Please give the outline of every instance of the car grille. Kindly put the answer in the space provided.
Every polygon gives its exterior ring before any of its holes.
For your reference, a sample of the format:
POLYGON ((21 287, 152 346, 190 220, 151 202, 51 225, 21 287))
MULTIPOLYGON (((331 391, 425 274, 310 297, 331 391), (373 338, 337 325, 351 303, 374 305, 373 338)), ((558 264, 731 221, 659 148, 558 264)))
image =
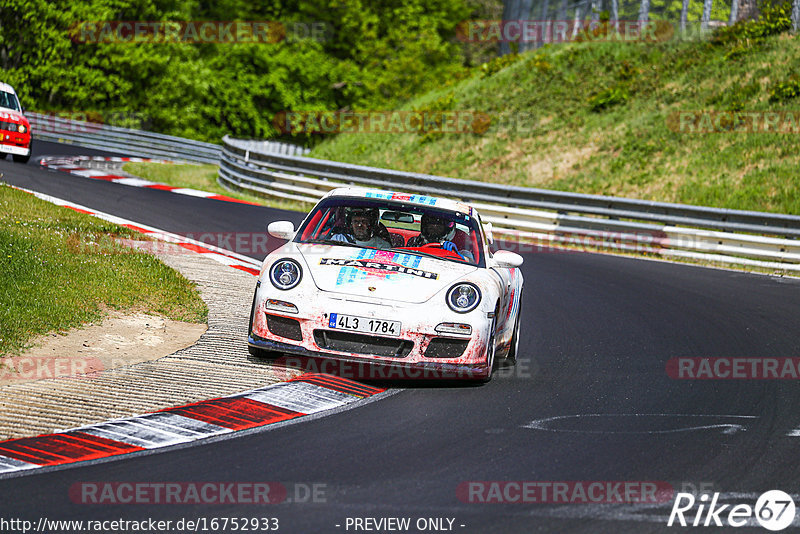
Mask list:
POLYGON ((414 346, 413 342, 396 338, 378 337, 372 335, 326 330, 314 330, 314 339, 319 348, 345 352, 399 358, 404 358, 410 353, 414 346))
POLYGON ((267 322, 267 326, 271 333, 278 336, 298 341, 302 341, 302 333, 299 321, 295 319, 266 314, 267 322))
POLYGON ((427 358, 458 358, 463 354, 467 347, 469 340, 454 339, 446 338, 434 338, 429 344, 424 355, 427 358))

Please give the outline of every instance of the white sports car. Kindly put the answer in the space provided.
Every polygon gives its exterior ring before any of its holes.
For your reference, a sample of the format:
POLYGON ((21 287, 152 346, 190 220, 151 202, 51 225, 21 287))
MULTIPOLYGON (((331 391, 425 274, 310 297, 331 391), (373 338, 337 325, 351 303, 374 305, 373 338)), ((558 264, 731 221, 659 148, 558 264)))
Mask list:
POLYGON ((519 268, 523 258, 510 251, 490 252, 491 226, 482 225, 478 213, 469 205, 446 199, 357 188, 342 188, 329 192, 307 216, 297 231, 288 221, 271 222, 267 231, 273 236, 290 241, 265 257, 257 284, 251 312, 248 343, 252 355, 274 357, 279 352, 347 362, 351 365, 388 368, 389 374, 358 373, 360 378, 376 377, 426 379, 490 379, 496 357, 514 358, 518 349, 523 278, 519 268))

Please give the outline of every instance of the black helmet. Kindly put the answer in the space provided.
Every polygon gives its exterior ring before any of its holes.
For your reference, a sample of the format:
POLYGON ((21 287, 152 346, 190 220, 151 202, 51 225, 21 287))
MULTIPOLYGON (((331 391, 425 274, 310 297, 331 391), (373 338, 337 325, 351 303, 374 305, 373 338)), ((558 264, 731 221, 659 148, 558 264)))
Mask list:
POLYGON ((369 227, 369 235, 366 239, 371 238, 379 224, 379 210, 376 208, 354 208, 350 210, 347 221, 349 226, 352 228, 352 221, 354 216, 362 216, 367 218, 369 227))
POLYGON ((440 240, 449 234, 455 228, 455 222, 450 220, 427 213, 423 213, 421 220, 421 225, 420 229, 423 236, 430 241, 436 241, 440 240))

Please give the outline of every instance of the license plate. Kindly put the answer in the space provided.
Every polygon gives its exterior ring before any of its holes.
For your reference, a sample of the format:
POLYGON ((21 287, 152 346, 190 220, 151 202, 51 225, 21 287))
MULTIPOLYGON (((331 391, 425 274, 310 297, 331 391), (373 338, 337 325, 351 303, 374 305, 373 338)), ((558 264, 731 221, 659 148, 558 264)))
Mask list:
POLYGON ((355 331, 379 335, 396 336, 400 336, 401 322, 362 317, 333 313, 329 315, 329 327, 336 329, 355 331))

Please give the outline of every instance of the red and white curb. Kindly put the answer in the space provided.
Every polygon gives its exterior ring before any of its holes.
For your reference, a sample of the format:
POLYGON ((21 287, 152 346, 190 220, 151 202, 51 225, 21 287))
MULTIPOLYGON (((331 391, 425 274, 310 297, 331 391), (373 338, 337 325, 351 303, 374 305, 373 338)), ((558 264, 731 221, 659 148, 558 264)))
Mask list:
POLYGON ((135 222, 102 212, 74 203, 34 191, 19 187, 11 186, 18 190, 31 194, 42 200, 105 220, 137 231, 158 240, 175 244, 190 251, 202 254, 207 257, 233 268, 241 270, 257 276, 260 272, 261 262, 252 258, 218 247, 143 224, 135 222))
POLYGON ((190 196, 232 202, 255 205, 259 204, 242 200, 227 196, 189 188, 181 188, 133 177, 128 177, 111 173, 107 170, 93 169, 81 163, 90 161, 99 162, 124 163, 129 162, 145 162, 171 164, 180 162, 165 160, 142 158, 83 156, 66 157, 62 156, 45 156, 39 161, 42 167, 68 173, 78 176, 112 182, 130 186, 162 190, 190 196))
POLYGON ((308 373, 289 381, 234 395, 72 429, 57 433, 0 442, 0 474, 92 460, 185 443, 242 430, 266 426, 336 408, 370 397, 386 390, 331 375, 308 373))

